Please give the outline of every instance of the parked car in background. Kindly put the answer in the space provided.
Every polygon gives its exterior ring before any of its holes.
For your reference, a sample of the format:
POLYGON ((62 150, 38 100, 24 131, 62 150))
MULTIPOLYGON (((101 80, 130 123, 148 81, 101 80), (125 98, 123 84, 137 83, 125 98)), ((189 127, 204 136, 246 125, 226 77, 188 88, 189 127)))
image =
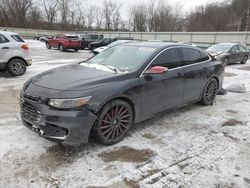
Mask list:
POLYGON ((102 35, 96 34, 87 34, 89 35, 84 35, 81 39, 81 49, 83 49, 88 48, 88 47, 90 43, 99 41, 103 39, 103 35, 101 34, 102 35))
POLYGON ((117 39, 111 38, 103 38, 103 39, 97 42, 93 42, 88 45, 88 48, 93 51, 94 49, 104 46, 106 46, 115 41, 117 39))
POLYGON ((29 52, 29 48, 28 46, 22 38, 16 33, 0 31, 0 69, 3 70, 8 70, 9 73, 14 76, 19 76, 23 75, 26 71, 26 67, 31 65, 32 64, 32 60, 29 52))
POLYGON ((47 139, 63 144, 77 146, 88 142, 90 134, 102 144, 107 145, 115 144, 124 138, 133 124, 150 118, 157 115, 162 112, 176 109, 191 103, 200 102, 204 105, 212 105, 216 97, 218 91, 222 86, 224 71, 224 67, 222 63, 212 58, 205 52, 198 48, 185 45, 164 43, 139 42, 118 45, 108 49, 86 61, 77 64, 65 66, 49 70, 34 77, 25 83, 20 95, 21 99, 21 116, 24 126, 32 130, 47 139))
POLYGON ((77 35, 61 34, 63 35, 57 35, 52 39, 48 39, 48 41, 46 43, 46 47, 49 49, 53 48, 57 48, 61 51, 64 51, 68 49, 72 49, 76 51, 80 50, 81 48, 81 42, 78 37, 77 35))
POLYGON ((247 48, 242 45, 235 43, 222 43, 211 46, 207 49, 207 53, 208 51, 213 57, 222 62, 226 65, 239 62, 243 64, 246 64, 249 56, 249 52, 247 49, 247 48))
POLYGON ((41 36, 40 34, 39 36, 36 36, 32 39, 36 40, 39 40, 41 36))
POLYGON ((53 39, 54 36, 52 35, 44 35, 42 36, 38 39, 42 42, 46 42, 50 39, 53 39))
POLYGON ((130 40, 119 40, 115 41, 106 46, 104 46, 94 49, 93 52, 95 54, 97 54, 109 48, 122 44, 127 43, 134 42, 136 41, 130 40))

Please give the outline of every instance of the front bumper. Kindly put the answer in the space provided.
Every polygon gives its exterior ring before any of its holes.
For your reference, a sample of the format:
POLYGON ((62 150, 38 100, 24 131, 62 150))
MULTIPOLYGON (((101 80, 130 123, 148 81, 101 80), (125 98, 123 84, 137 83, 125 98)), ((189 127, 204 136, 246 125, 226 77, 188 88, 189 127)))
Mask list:
POLYGON ((27 66, 33 65, 32 64, 32 58, 27 58, 25 59, 27 66))
POLYGON ((47 105, 45 101, 41 101, 41 99, 28 97, 21 92, 21 99, 20 103, 21 109, 21 116, 24 126, 35 132, 40 136, 52 141, 66 145, 74 146, 78 146, 85 143, 88 143, 89 135, 94 124, 96 120, 96 115, 89 110, 88 107, 84 107, 80 110, 70 111, 65 111, 51 108, 47 105))

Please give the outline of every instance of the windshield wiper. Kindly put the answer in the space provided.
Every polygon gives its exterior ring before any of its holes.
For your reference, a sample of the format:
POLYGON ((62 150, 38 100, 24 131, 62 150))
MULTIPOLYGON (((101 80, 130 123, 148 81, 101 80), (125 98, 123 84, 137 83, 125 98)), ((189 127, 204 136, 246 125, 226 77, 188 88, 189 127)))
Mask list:
POLYGON ((101 64, 104 66, 108 68, 114 72, 117 73, 119 72, 119 70, 113 66, 109 65, 101 64))

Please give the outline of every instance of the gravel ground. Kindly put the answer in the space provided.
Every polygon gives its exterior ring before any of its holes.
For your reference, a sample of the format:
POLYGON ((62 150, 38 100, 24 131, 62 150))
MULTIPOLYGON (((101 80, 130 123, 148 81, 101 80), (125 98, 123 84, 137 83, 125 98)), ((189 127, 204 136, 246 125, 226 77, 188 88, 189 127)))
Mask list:
MULTIPOLYGON (((25 81, 32 76, 45 70, 85 59, 92 55, 89 51, 71 52, 60 52, 56 50, 47 50, 42 42, 28 41, 30 46, 34 63, 23 77, 13 78, 3 75, 0 79, 0 187, 78 187, 122 187, 126 188, 149 187, 183 188, 187 187, 198 188, 204 187, 209 188, 250 188, 250 92, 242 94, 230 93, 223 96, 218 96, 213 106, 204 107, 197 104, 188 106, 171 113, 163 114, 155 118, 138 124, 134 126, 124 141, 112 146, 104 147, 92 140, 87 145, 74 148, 57 145, 42 138, 22 126, 20 119, 18 102, 20 89, 25 81)), ((250 62, 245 65, 236 64, 228 66, 226 70, 224 87, 237 83, 244 83, 248 91, 250 91, 250 62)))

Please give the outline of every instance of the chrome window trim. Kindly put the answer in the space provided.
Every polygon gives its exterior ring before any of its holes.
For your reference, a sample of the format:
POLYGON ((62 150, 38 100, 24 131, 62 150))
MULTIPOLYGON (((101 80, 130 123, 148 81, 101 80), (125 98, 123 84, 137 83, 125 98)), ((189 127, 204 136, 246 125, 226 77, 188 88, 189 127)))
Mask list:
MULTIPOLYGON (((150 62, 142 72, 139 77, 142 77, 148 68, 158 56, 167 50, 175 48, 177 49, 180 48, 190 48, 201 52, 201 50, 198 49, 191 46, 177 46, 172 47, 168 47, 159 52, 150 62)), ((208 54, 208 53, 202 51, 204 53, 209 57, 209 59, 205 61, 203 61, 193 64, 182 66, 177 67, 177 68, 170 69, 167 71, 170 71, 178 69, 187 67, 195 65, 200 64, 206 63, 212 60, 212 59, 208 54)))

